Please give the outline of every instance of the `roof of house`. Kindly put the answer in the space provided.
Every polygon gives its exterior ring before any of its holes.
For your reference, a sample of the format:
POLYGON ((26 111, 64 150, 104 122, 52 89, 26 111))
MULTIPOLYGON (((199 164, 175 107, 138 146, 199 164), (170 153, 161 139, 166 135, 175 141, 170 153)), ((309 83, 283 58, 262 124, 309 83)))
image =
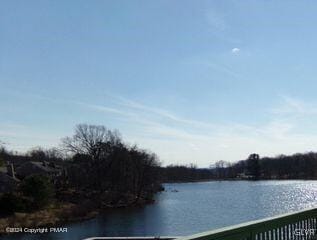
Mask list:
POLYGON ((25 177, 29 175, 36 174, 44 174, 53 175, 57 174, 61 172, 61 169, 50 165, 49 163, 45 162, 38 162, 30 161, 23 164, 16 169, 16 172, 17 176, 21 177, 25 177))
POLYGON ((31 161, 33 162, 28 162, 34 165, 42 170, 46 172, 55 172, 59 171, 59 170, 53 167, 49 166, 49 163, 45 162, 35 162, 31 161))

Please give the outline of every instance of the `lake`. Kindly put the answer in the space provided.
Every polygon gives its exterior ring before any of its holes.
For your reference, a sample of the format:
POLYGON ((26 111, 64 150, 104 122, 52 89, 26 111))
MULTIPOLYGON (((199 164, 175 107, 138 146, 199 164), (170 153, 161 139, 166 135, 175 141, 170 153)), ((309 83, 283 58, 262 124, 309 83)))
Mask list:
POLYGON ((91 220, 64 225, 68 228, 68 233, 63 233, 28 235, 13 235, 4 237, 3 240, 18 240, 22 239, 33 240, 79 240, 86 237, 97 236, 182 236, 257 219, 307 208, 317 206, 317 181, 305 181, 286 180, 282 181, 220 181, 189 183, 165 184, 166 191, 157 194, 155 203, 144 207, 128 209, 111 210, 91 220))

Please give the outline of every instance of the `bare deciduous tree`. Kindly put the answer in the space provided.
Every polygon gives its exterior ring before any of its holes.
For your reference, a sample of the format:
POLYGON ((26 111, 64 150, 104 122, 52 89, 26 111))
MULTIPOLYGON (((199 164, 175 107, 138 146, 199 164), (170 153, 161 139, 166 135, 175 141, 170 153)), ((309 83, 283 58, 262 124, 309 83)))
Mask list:
POLYGON ((84 154, 90 155, 94 160, 98 159, 101 153, 105 149, 105 144, 116 145, 121 142, 121 138, 117 130, 112 131, 103 126, 97 125, 80 124, 75 127, 75 134, 71 137, 67 137, 62 140, 64 148, 68 151, 73 153, 84 154))

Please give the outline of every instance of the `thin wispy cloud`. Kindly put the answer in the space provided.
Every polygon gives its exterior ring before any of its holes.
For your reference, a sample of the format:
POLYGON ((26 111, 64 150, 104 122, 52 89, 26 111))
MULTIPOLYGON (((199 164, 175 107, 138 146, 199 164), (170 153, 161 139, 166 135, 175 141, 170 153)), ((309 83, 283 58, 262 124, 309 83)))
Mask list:
POLYGON ((129 108, 132 109, 142 110, 144 114, 145 113, 150 113, 160 117, 162 117, 173 122, 178 123, 186 124, 198 127, 216 128, 217 126, 213 124, 194 120, 181 117, 165 109, 155 107, 151 107, 122 97, 118 97, 116 98, 120 101, 118 103, 123 105, 124 106, 129 108))
MULTIPOLYGON (((183 146, 187 145, 188 149, 183 153, 197 150, 197 146, 205 152, 209 152, 214 156, 213 152, 218 152, 225 147, 227 149, 232 149, 236 153, 240 151, 246 154, 254 150, 261 152, 262 149, 267 149, 270 144, 275 143, 277 148, 283 149, 283 144, 287 143, 295 146, 295 138, 303 139, 303 137, 292 132, 294 126, 292 123, 274 118, 266 124, 258 126, 239 124, 220 124, 207 123, 195 120, 183 118, 167 110, 148 106, 142 104, 125 98, 119 98, 121 103, 139 117, 133 120, 138 124, 144 134, 143 137, 145 137, 144 144, 149 144, 152 142, 152 148, 159 149, 168 145, 183 146), (161 121, 157 121, 157 116, 166 118, 166 120, 180 124, 173 125, 165 124, 161 121), (199 132, 194 126, 199 126, 199 132), (160 142, 160 147, 156 147, 158 142, 160 142)), ((190 156, 184 156, 181 149, 176 148, 174 149, 169 149, 169 153, 175 151, 189 161, 190 156)), ((135 138, 142 141, 142 136, 135 138)), ((169 154, 163 153, 163 156, 168 157, 169 154)), ((272 152, 271 154, 278 153, 278 150, 272 152)))
POLYGON ((226 64, 218 63, 217 60, 211 59, 205 56, 195 56, 184 61, 184 64, 197 66, 202 66, 207 68, 211 68, 211 69, 229 76, 239 80, 247 79, 247 77, 239 71, 235 69, 231 66, 226 64))
POLYGON ((127 112, 123 110, 120 110, 116 108, 100 105, 86 103, 78 101, 69 101, 77 105, 79 105, 89 109, 101 112, 113 114, 117 114, 125 116, 132 116, 131 113, 127 112))
MULTIPOLYGON (((310 134, 302 134, 296 130, 301 123, 284 118, 284 114, 298 114, 305 115, 309 113, 317 113, 315 104, 305 102, 296 98, 285 96, 280 96, 280 105, 272 108, 270 120, 262 125, 256 124, 244 124, 236 122, 222 123, 206 122, 181 116, 169 109, 160 108, 118 96, 110 96, 112 104, 108 105, 100 103, 95 104, 72 100, 60 99, 54 104, 66 103, 81 108, 84 115, 87 110, 100 119, 104 119, 101 114, 105 116, 114 116, 126 125, 128 131, 124 134, 128 142, 136 143, 157 153, 165 163, 188 163, 198 161, 201 166, 207 166, 216 160, 224 159, 233 161, 244 158, 253 151, 263 154, 268 152, 272 155, 292 151, 299 151, 304 147, 309 151, 317 141, 317 137, 310 134)), ((51 147, 55 141, 57 145, 60 137, 52 136, 44 132, 36 132, 27 126, 1 124, 0 129, 0 135, 5 137, 5 141, 14 141, 14 147, 18 146, 27 148, 31 147, 26 142, 38 145, 45 144, 51 147)), ((49 97, 41 99, 50 101, 49 97)))
POLYGON ((297 115, 295 114, 302 115, 308 115, 317 114, 317 103, 310 102, 304 101, 300 99, 285 95, 281 95, 280 97, 281 101, 277 107, 272 108, 272 113, 277 114, 290 114, 297 115))
MULTIPOLYGON (((217 156, 221 157, 224 153, 222 152, 224 147, 230 151, 236 152, 231 156, 236 160, 238 156, 242 157, 253 151, 259 152, 261 155, 269 151, 272 155, 282 153, 292 153, 302 150, 304 145, 306 151, 312 150, 314 145, 317 141, 317 137, 310 134, 300 134, 300 132, 294 132, 294 128, 296 128, 299 123, 288 121, 283 118, 279 119, 273 114, 271 120, 265 124, 259 125, 232 124, 228 125, 224 124, 214 128, 215 131, 210 132, 210 128, 205 128, 205 132, 190 132, 179 127, 171 127, 159 124, 153 126, 149 125, 148 131, 155 136, 162 136, 160 144, 163 146, 166 139, 174 140, 174 144, 178 146, 182 143, 189 146, 188 150, 175 149, 184 159, 188 159, 187 155, 191 148, 194 152, 198 148, 190 146, 198 146, 203 152, 201 157, 208 160, 208 153, 212 156, 217 156)), ((307 109, 302 102, 287 98, 287 103, 298 112, 305 114, 307 109)), ((187 120, 183 122, 192 122, 192 120, 187 120)), ((229 152, 225 155, 231 155, 229 152)), ((217 125, 209 124, 213 126, 217 125)), ((209 160, 214 161, 215 159, 209 160)))

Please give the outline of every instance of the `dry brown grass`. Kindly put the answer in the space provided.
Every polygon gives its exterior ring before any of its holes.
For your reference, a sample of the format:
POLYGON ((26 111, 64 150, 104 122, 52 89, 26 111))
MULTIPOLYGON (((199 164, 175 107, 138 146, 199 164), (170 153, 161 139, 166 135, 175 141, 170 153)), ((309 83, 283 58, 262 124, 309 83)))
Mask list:
POLYGON ((85 211, 83 207, 74 204, 68 203, 64 203, 66 204, 53 205, 46 209, 38 211, 31 213, 16 213, 10 217, 0 218, 0 233, 6 233, 5 230, 8 227, 40 227, 57 225, 67 221, 76 221, 90 218, 96 216, 97 211, 88 211, 90 212, 85 211))

